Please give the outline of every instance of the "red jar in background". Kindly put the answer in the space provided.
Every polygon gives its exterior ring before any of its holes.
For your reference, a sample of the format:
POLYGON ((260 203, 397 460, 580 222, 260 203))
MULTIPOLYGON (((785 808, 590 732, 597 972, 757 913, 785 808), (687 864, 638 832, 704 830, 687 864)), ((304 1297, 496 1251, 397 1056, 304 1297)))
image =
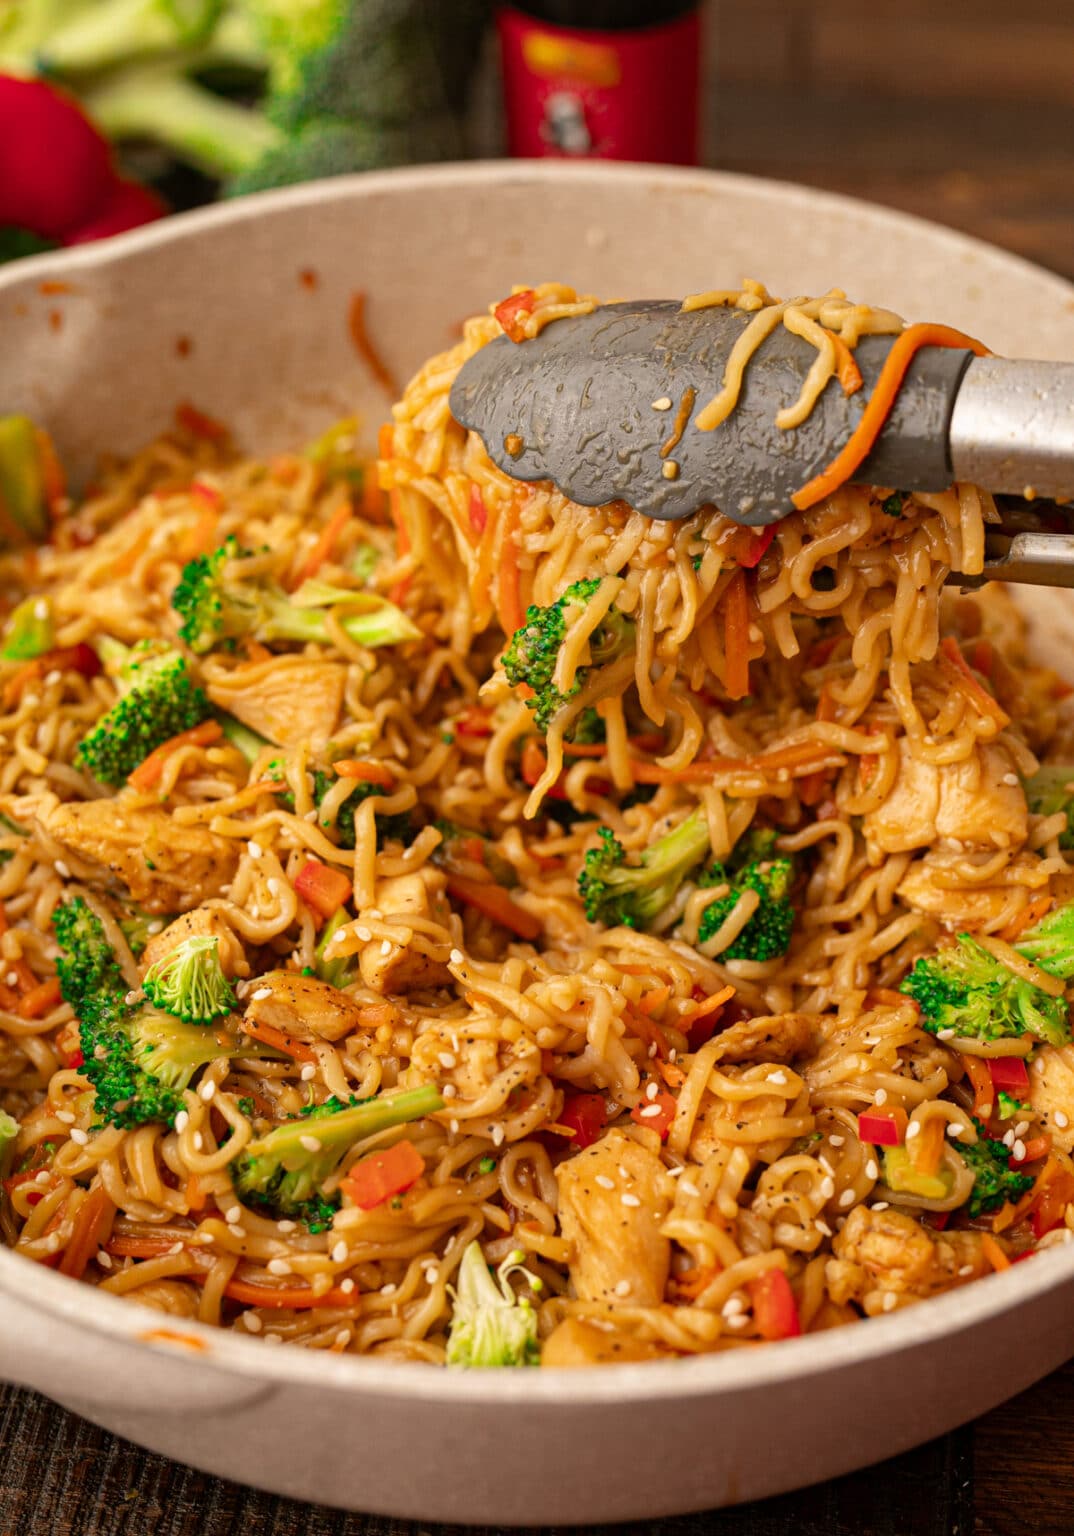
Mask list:
POLYGON ((498 21, 502 55, 508 147, 515 157, 597 158, 683 164, 697 164, 700 66, 700 14, 698 0, 524 0, 518 5, 500 7, 498 21))

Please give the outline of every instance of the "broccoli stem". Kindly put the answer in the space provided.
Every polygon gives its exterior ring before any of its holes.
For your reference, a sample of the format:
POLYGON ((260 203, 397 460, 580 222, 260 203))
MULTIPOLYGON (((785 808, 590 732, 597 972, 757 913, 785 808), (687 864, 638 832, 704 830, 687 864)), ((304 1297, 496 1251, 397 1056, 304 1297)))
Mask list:
POLYGON ((44 40, 39 57, 40 69, 48 74, 102 70, 130 59, 202 44, 210 34, 222 8, 222 0, 96 0, 93 6, 56 27, 44 40))
POLYGON ((174 63, 135 65, 111 75, 83 97, 85 107, 108 138, 148 138, 167 146, 178 156, 216 177, 236 175, 249 167, 280 141, 279 131, 257 112, 237 106, 176 72, 174 63))

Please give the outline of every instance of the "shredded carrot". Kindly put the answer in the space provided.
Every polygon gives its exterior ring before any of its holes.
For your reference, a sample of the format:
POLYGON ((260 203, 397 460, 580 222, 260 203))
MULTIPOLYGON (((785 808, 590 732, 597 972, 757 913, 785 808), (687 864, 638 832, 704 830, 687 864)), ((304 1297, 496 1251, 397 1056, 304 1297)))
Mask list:
POLYGON ((649 1017, 668 1000, 671 994, 671 986, 666 984, 644 994, 634 1005, 638 1011, 649 1017))
POLYGON ((357 352, 389 399, 394 401, 400 392, 397 382, 370 340, 367 332, 365 310, 366 296, 363 290, 353 292, 348 313, 348 327, 350 336, 357 352))
POLYGON ((59 981, 55 976, 35 985, 25 992, 17 1006, 17 1012, 23 1019, 36 1019, 58 1006, 62 999, 59 981))
POLYGON ((673 1089, 679 1088, 686 1080, 686 1074, 676 1064, 657 1060, 654 1064, 655 1069, 666 1085, 673 1089))
POLYGON ((735 989, 733 985, 727 985, 722 989, 698 1002, 683 1012, 682 1017, 683 1022, 689 1021, 691 1024, 721 1007, 735 995, 735 989))
POLYGON ((981 1237, 981 1244, 982 1252, 997 1273, 1010 1268, 1011 1261, 995 1237, 988 1233, 984 1233, 981 1237))
POLYGON ((197 519, 187 532, 182 544, 182 556, 186 561, 213 551, 218 542, 218 511, 214 505, 206 505, 201 508, 197 519))
POLYGON ((870 453, 896 401, 902 382, 917 351, 926 346, 969 348, 979 357, 989 352, 980 342, 946 326, 924 323, 909 326, 897 336, 886 358, 858 425, 847 442, 829 465, 794 494, 791 499, 797 510, 805 510, 823 500, 851 478, 870 453))
POLYGON ((719 1269, 713 1264, 689 1269, 680 1274, 672 1276, 669 1282, 669 1289, 675 1301, 688 1303, 696 1300, 719 1274, 719 1269))
POLYGON ((195 1211, 203 1209, 207 1202, 207 1195, 197 1174, 191 1174, 186 1181, 185 1197, 188 1208, 195 1211))
POLYGON ((537 938, 541 931, 541 923, 535 916, 518 905, 502 887, 492 882, 484 882, 453 875, 447 881, 447 889, 450 894, 516 934, 520 938, 531 941, 537 938))
POLYGON ((316 1063, 318 1059, 314 1051, 291 1035, 264 1022, 250 1018, 248 1014, 244 1017, 241 1027, 244 1033, 256 1040, 296 1060, 316 1063))
POLYGON ((985 1060, 971 1055, 966 1055, 962 1059, 974 1092, 973 1114, 983 1122, 987 1122, 993 1113, 995 1092, 993 1082, 985 1060))
POLYGON ((666 769, 657 764, 634 759, 631 765, 633 782, 643 784, 705 783, 717 775, 729 772, 775 772, 785 768, 791 778, 806 777, 822 768, 843 766, 845 759, 838 751, 815 742, 805 743, 746 758, 716 757, 688 764, 679 769, 666 769))
POLYGON ((355 779, 389 788, 394 786, 394 778, 390 770, 381 763, 374 760, 362 759, 340 759, 332 765, 338 777, 355 779))
POLYGON ((1008 1201, 994 1217, 992 1224, 994 1232, 998 1233, 1018 1223, 1031 1213, 1040 1202, 1048 1185, 1061 1175, 1066 1176, 1066 1171, 1053 1152, 1031 1187, 1014 1206, 1008 1201))
POLYGON ((976 677, 965 660, 957 641, 950 635, 940 641, 941 657, 949 663, 961 688, 982 715, 994 720, 1001 729, 1010 723, 1010 718, 995 699, 984 687, 976 677))
POLYGON ((916 1171, 922 1174, 931 1175, 937 1173, 940 1166, 945 1144, 946 1121, 937 1115, 928 1120, 914 1143, 913 1161, 916 1171))
POLYGON ((223 733, 219 721, 207 720, 195 727, 180 733, 161 744, 128 776, 128 784, 137 790, 146 791, 154 787, 162 776, 166 762, 174 751, 186 745, 205 747, 220 739, 223 733))
POLYGON ((628 1003, 622 1016, 629 1032, 639 1038, 649 1047, 655 1047, 654 1055, 663 1062, 669 1058, 670 1050, 663 1028, 628 1003))
POLYGON ((833 342, 838 360, 837 377, 845 396, 849 396, 863 387, 863 378, 858 364, 851 349, 838 334, 829 333, 833 342))
POLYGON ((120 1234, 113 1235, 104 1247, 111 1256, 149 1259, 164 1256, 174 1248, 176 1239, 172 1236, 135 1236, 120 1234))
POLYGON ((1013 944, 1026 929, 1034 925, 1047 914, 1052 904, 1052 897, 1045 895, 1031 899, 1022 911, 999 935, 1005 942, 1013 944))
POLYGON ((740 569, 734 573, 724 593, 725 688, 731 700, 740 700, 749 694, 749 604, 744 572, 740 569))
POLYGON ((294 584, 295 588, 315 576, 325 562, 330 558, 341 535, 353 513, 353 507, 349 498, 344 498, 337 507, 323 529, 312 551, 300 570, 294 584))
POLYGON ((117 1208, 101 1184, 90 1191, 80 1205, 74 1219, 72 1234, 59 1264, 59 1272, 74 1279, 81 1278, 89 1262, 107 1240, 117 1208))

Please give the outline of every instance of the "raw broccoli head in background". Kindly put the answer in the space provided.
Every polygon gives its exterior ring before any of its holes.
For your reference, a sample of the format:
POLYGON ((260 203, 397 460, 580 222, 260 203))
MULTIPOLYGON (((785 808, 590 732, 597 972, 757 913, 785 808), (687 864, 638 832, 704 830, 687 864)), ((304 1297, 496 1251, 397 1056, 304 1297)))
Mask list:
POLYGON ((322 1227, 339 1202, 337 1193, 322 1188, 337 1173, 350 1149, 367 1137, 443 1110, 445 1102, 434 1084, 346 1105, 335 1097, 249 1142, 230 1166, 235 1191, 242 1203, 265 1208, 280 1218, 299 1218, 322 1227))
POLYGON ((955 943, 929 957, 919 959, 899 987, 919 1004, 922 1028, 936 1035, 950 1030, 955 1034, 985 1040, 1016 1037, 1029 1033, 1057 1047, 1071 1041, 1067 1004, 1062 997, 1053 997, 1013 973, 967 933, 961 933, 955 943))
POLYGON ((706 819, 700 810, 695 810, 673 829, 643 851, 637 864, 627 864, 625 849, 608 828, 599 829, 600 845, 586 853, 583 868, 578 877, 578 887, 589 921, 644 929, 670 902, 680 886, 707 854, 710 846, 706 819))
POLYGON ((385 599, 371 600, 369 594, 353 589, 338 588, 319 581, 307 581, 292 595, 266 574, 248 575, 234 569, 234 563, 250 556, 231 535, 214 553, 191 560, 184 568, 172 596, 172 605, 183 620, 179 636, 198 655, 249 637, 266 644, 276 641, 331 644, 325 614, 330 608, 357 601, 365 605, 363 611, 348 614, 339 621, 345 632, 358 643, 372 648, 420 638, 420 631, 402 611, 385 599))
POLYGON ((210 713, 209 699, 191 676, 185 660, 178 652, 145 645, 129 649, 113 642, 101 642, 101 658, 109 662, 120 696, 77 747, 75 763, 101 782, 117 787, 161 744, 175 736, 200 724, 210 713))
MULTIPOLYGON (((590 667, 579 666, 569 691, 562 693, 554 686, 553 679, 562 645, 570 627, 577 620, 600 585, 599 579, 574 582, 550 607, 529 606, 523 626, 512 636, 504 651, 502 661, 506 677, 511 686, 527 685, 534 695, 526 701, 540 730, 546 732, 553 717, 584 685, 590 667)), ((599 667, 615 660, 633 647, 635 625, 612 606, 588 641, 591 665, 599 667)))
POLYGON ((143 990, 156 1007, 188 1023, 207 1025, 237 1007, 237 1000, 220 962, 218 937, 194 935, 184 940, 147 970, 143 979, 143 990))
POLYGON ((1011 1150, 1001 1141, 988 1138, 984 1125, 974 1120, 979 1139, 974 1146, 958 1143, 958 1152, 974 1175, 974 1185, 966 1207, 967 1213, 971 1219, 999 1209, 1008 1199, 1013 1204, 1033 1186, 1033 1176, 1009 1168, 1011 1150))

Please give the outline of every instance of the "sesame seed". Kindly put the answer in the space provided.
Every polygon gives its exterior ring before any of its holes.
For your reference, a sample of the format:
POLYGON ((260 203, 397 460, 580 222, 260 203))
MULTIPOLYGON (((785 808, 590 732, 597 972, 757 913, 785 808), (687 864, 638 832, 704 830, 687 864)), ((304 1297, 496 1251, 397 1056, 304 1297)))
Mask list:
POLYGON ((814 1221, 814 1225, 825 1237, 832 1237, 832 1228, 825 1222, 819 1218, 814 1221))
POLYGON ((961 1138, 963 1128, 958 1122, 950 1122, 945 1130, 949 1138, 957 1140, 961 1138))
POLYGON ((435 1265, 429 1265, 423 1272, 424 1278, 427 1284, 432 1285, 436 1283, 439 1277, 438 1267, 435 1265))
POLYGON ((633 1208, 641 1206, 641 1200, 637 1196, 629 1193, 625 1193, 620 1196, 621 1205, 633 1208))
POLYGON ((247 845, 247 851, 252 859, 257 860, 261 858, 263 851, 259 843, 254 840, 250 840, 247 845))
POLYGON ((345 1241, 341 1240, 336 1243, 331 1252, 331 1258, 334 1263, 341 1264, 347 1261, 349 1250, 345 1241))
POLYGON ((317 809, 314 807, 309 810, 303 815, 303 819, 309 822, 315 822, 317 819, 317 809))
POLYGON ((1001 783, 1007 786, 1016 787, 1019 782, 1018 777, 1013 773, 1007 773, 1001 777, 1001 783))
POLYGON ((492 1128, 491 1137, 494 1146, 501 1146, 505 1139, 505 1131, 503 1125, 497 1125, 492 1128))
POLYGON ((871 1179, 877 1179, 879 1175, 879 1169, 875 1160, 871 1159, 866 1163, 865 1169, 866 1175, 871 1179))
POLYGON ((48 619, 49 615, 49 607, 47 599, 41 598, 36 601, 34 605, 33 612, 35 619, 39 621, 44 621, 48 619))
POLYGON ((320 1139, 312 1135, 304 1135, 299 1138, 301 1147, 305 1150, 311 1153, 319 1152, 322 1148, 322 1143, 320 1139))
POLYGON ((828 1140, 830 1145, 837 1148, 843 1146, 846 1138, 841 1135, 829 1135, 828 1140))
POLYGON ((240 1224, 236 1222, 229 1222, 227 1225, 231 1235, 240 1240, 245 1239, 247 1235, 246 1229, 240 1224))
POLYGON ((682 1178, 678 1187, 687 1197, 695 1197, 699 1196, 700 1190, 690 1179, 682 1178))
POLYGON ((240 1205, 234 1205, 225 1212, 225 1219, 230 1225, 241 1222, 242 1212, 240 1205))
POLYGON ((278 1345, 283 1343, 282 1336, 276 1333, 269 1332, 264 1334, 264 1342, 267 1344, 273 1344, 278 1345))
POLYGON ((654 1081, 648 1084, 645 1091, 646 1096, 649 1100, 653 1100, 657 1097, 659 1090, 657 1083, 654 1081))
POLYGON ((882 1211, 889 1208, 889 1202, 883 1201, 878 1201, 873 1203, 871 1209, 875 1211, 882 1211))
POLYGON ((152 935, 159 934, 163 929, 163 920, 159 919, 155 919, 146 924, 146 932, 152 935))
POLYGON ((1023 1138, 1030 1128, 1030 1122, 1027 1120, 1021 1120, 1016 1124, 1015 1129, 1016 1137, 1023 1138))
POLYGON ((86 1132, 78 1127, 75 1127, 70 1130, 70 1139, 78 1145, 87 1145, 89 1138, 86 1132))
POLYGON ((449 1122, 449 1129, 452 1135, 458 1134, 460 1127, 460 1123, 457 1119, 453 1118, 449 1122))
POLYGON ((449 964, 457 966, 463 964, 465 958, 461 950, 453 948, 450 952, 449 957, 449 964))
POLYGON ((12 988, 17 987, 19 979, 17 971, 9 971, 4 978, 7 986, 12 988))
POLYGON ((139 989, 128 992, 125 996, 125 1002, 127 1006, 132 1006, 140 1000, 142 994, 139 989))
POLYGON ((908 1126, 906 1133, 906 1140, 910 1141, 920 1134, 921 1130, 921 1126, 919 1121, 913 1121, 908 1126))
POLYGON ((777 1072, 768 1075, 767 1082, 777 1085, 785 1085, 788 1081, 786 1073, 781 1070, 777 1072))
POLYGON ((166 1251, 170 1255, 176 1255, 181 1254, 184 1250, 184 1243, 181 1241, 177 1241, 166 1251))
POLYGON ((953 1028, 945 1028, 937 1031, 937 1038, 944 1039, 948 1039, 953 1038, 956 1034, 956 1030, 953 1028))
POLYGON ((1026 1147, 1024 1142, 1020 1139, 1016 1139, 1012 1148, 1012 1160, 1016 1162, 1024 1161, 1026 1156, 1026 1147))
POLYGON ((397 1285, 393 1282, 387 1282, 381 1288, 381 1295, 388 1296, 394 1295, 397 1289, 397 1285))
POLYGON ((46 1168, 38 1172, 34 1181, 38 1186, 47 1186, 50 1181, 50 1173, 46 1168))
POLYGON ((1003 1144, 1009 1148, 1013 1147, 1015 1140, 1015 1132, 1013 1128, 1010 1128, 1004 1135, 1002 1139, 1003 1144))
POLYGON ((875 1106, 879 1107, 886 1103, 888 1096, 887 1092, 883 1087, 877 1090, 874 1099, 875 1106))
POLYGON ((337 1332, 334 1342, 335 1346, 342 1348, 346 1346, 350 1342, 352 1335, 350 1330, 346 1328, 342 1328, 337 1332))
POLYGON ((251 994, 250 999, 251 1002, 262 1001, 272 996, 272 987, 260 987, 251 994))
POLYGON ((202 1100, 207 1103, 211 1101, 215 1096, 217 1089, 217 1085, 215 1081, 210 1079, 202 1084, 199 1089, 199 1095, 202 1100))
POLYGON ((974 1272, 974 1266, 971 1264, 965 1264, 958 1269, 957 1273, 959 1277, 966 1277, 971 1276, 974 1272))
POLYGON ((745 1310, 745 1304, 741 1298, 736 1296, 731 1296, 725 1303, 721 1310, 722 1315, 726 1318, 731 1318, 743 1313, 745 1310))
POLYGON ((662 396, 652 402, 652 409, 663 412, 672 408, 672 400, 667 396, 662 396))
POLYGON ((855 1192, 851 1189, 847 1189, 841 1193, 838 1203, 841 1208, 847 1208, 853 1204, 856 1198, 855 1192))
POLYGON ((649 1046, 647 1054, 649 1058, 654 1058, 657 1054, 657 1044, 655 1040, 649 1046))
POLYGON ((831 1199, 835 1192, 833 1178, 827 1177, 820 1183, 820 1192, 825 1200, 831 1199))
POLYGON ((662 1106, 654 1103, 646 1106, 638 1111, 639 1118, 652 1118, 658 1116, 662 1113, 662 1106))
POLYGON ((891 1312, 897 1305, 897 1295, 893 1292, 887 1292, 884 1296, 882 1305, 884 1312, 891 1312))
POLYGON ((744 1313, 735 1315, 725 1320, 728 1328, 739 1330, 748 1326, 750 1319, 744 1313))
POLYGON ((594 1177, 597 1185, 607 1190, 615 1189, 614 1181, 606 1175, 599 1174, 594 1177))
POLYGON ((281 1219, 276 1223, 278 1231, 285 1234, 289 1234, 297 1230, 297 1223, 288 1219, 281 1219))
POLYGON ((68 865, 62 859, 58 859, 54 861, 55 872, 63 879, 71 879, 71 873, 68 865))
POLYGON ((616 1284, 614 1288, 614 1293, 620 1297, 627 1297, 630 1293, 632 1288, 630 1280, 623 1279, 616 1284))
POLYGON ((267 1267, 269 1273, 279 1276, 288 1275, 292 1273, 292 1268, 290 1264, 286 1259, 280 1258, 274 1258, 268 1262, 267 1267))
POLYGON ((54 686, 62 680, 62 672, 57 669, 54 669, 45 674, 44 680, 45 686, 54 686))
POLYGON ((826 1174, 834 1177, 835 1169, 827 1157, 822 1154, 816 1158, 820 1166, 826 1174))
POLYGON ((348 1277, 340 1283, 339 1289, 344 1293, 350 1295, 355 1289, 355 1281, 350 1277, 348 1277))
POLYGON ((1057 1128, 1062 1129, 1067 1128, 1070 1122, 1068 1116, 1061 1109, 1054 1112, 1054 1122, 1057 1128))
POLYGON ((393 947, 390 941, 386 939, 381 941, 379 953, 383 956, 386 957, 390 955, 393 947))
POLYGON ((274 896, 278 895, 280 891, 280 882, 275 876, 267 878, 266 887, 270 894, 274 896))
POLYGON ((438 1060, 441 1066, 448 1070, 455 1068, 457 1064, 457 1058, 450 1052, 445 1051, 439 1053, 438 1060))
POLYGON ((1043 1075, 1046 1070, 1045 1062, 1042 1057, 1037 1057, 1033 1064, 1032 1064, 1034 1072, 1038 1075, 1043 1075))
POLYGON ((242 1315, 243 1325, 250 1332, 256 1334, 261 1332, 263 1327, 262 1319, 253 1311, 248 1311, 242 1315))
POLYGON ((62 1123, 69 1125, 75 1124, 76 1117, 72 1112, 64 1110, 59 1110, 55 1112, 55 1118, 62 1123))
POLYGON ((669 1062, 673 1064, 676 1062, 678 1053, 674 1047, 669 1050, 669 1062))
POLYGON ((101 1249, 96 1256, 96 1261, 99 1266, 107 1271, 113 1268, 113 1261, 111 1257, 105 1250, 101 1249))
POLYGON ((195 1132, 192 1138, 194 1149, 199 1152, 203 1149, 203 1139, 201 1131, 195 1131, 195 1132))
POLYGON ((458 1091, 456 1085, 452 1083, 444 1083, 440 1089, 442 1096, 449 1099, 456 1097, 458 1091))

